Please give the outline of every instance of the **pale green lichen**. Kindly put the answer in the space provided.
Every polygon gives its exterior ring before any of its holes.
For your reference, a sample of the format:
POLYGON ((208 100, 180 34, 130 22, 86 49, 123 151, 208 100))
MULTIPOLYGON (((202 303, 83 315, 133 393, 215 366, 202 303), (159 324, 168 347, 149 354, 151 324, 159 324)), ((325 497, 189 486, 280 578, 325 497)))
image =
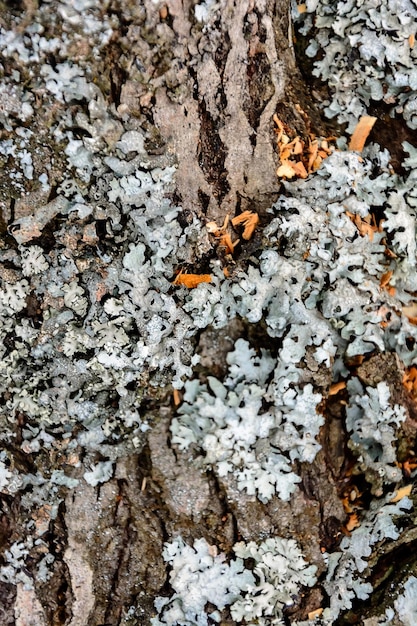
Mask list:
POLYGON ((152 626, 207 626, 210 618, 216 622, 221 621, 220 611, 205 611, 208 602, 221 611, 227 606, 235 623, 256 624, 263 626, 284 624, 283 617, 283 608, 294 605, 294 600, 303 587, 312 587, 316 581, 316 567, 307 563, 295 541, 278 537, 267 539, 259 544, 239 542, 234 545, 233 549, 237 557, 226 561, 224 554, 218 554, 215 546, 209 546, 204 539, 195 540, 193 547, 185 544, 181 537, 166 544, 163 553, 164 559, 170 566, 170 584, 175 592, 170 598, 158 597, 155 602, 159 616, 151 620, 152 626), (252 565, 251 570, 244 566, 249 561, 252 565))
POLYGON ((348 122, 348 132, 352 131, 359 117, 368 111, 373 102, 382 102, 391 107, 393 114, 401 115, 411 129, 417 128, 417 73, 415 68, 416 50, 414 46, 415 24, 417 8, 411 0, 384 0, 377 2, 366 0, 360 3, 344 0, 335 3, 330 0, 308 0, 306 4, 307 13, 301 17, 304 22, 300 29, 304 35, 314 26, 314 36, 306 50, 307 55, 316 58, 313 73, 327 82, 331 91, 331 100, 325 103, 325 112, 328 117, 336 117, 340 123, 348 122))
POLYGON ((227 478, 229 474, 235 477, 238 488, 258 497, 262 502, 266 502, 276 493, 284 500, 288 500, 300 479, 292 467, 292 462, 296 460, 312 462, 320 448, 316 438, 324 421, 317 411, 317 405, 321 399, 321 394, 314 394, 311 385, 307 385, 301 390, 296 387, 288 389, 281 393, 273 380, 270 386, 266 383, 277 363, 266 350, 258 357, 246 341, 238 339, 234 351, 228 354, 229 374, 223 384, 214 377, 209 377, 207 386, 191 381, 185 385, 184 401, 171 425, 172 442, 183 451, 191 446, 201 453, 196 462, 203 467, 213 468, 220 477, 227 478), (264 407, 265 398, 270 399, 269 405, 264 407))
MULTIPOLYGON (((387 152, 372 144, 361 156, 344 150, 331 154, 316 174, 303 181, 288 183, 257 233, 263 246, 247 259, 236 257, 236 272, 226 280, 220 260, 206 260, 215 253, 202 221, 171 200, 175 184, 175 164, 168 154, 157 156, 146 151, 151 133, 141 128, 139 120, 110 106, 99 81, 91 80, 87 61, 66 58, 87 34, 93 57, 107 44, 117 23, 116 11, 106 18, 106 6, 94 0, 60 2, 53 16, 48 3, 40 3, 35 19, 15 30, 0 26, 0 45, 4 58, 18 59, 28 74, 23 81, 15 70, 3 77, 0 89, 0 121, 8 134, 0 143, 3 170, 9 173, 11 188, 23 195, 19 211, 1 250, 0 317, 1 434, 0 491, 19 498, 26 515, 48 503, 54 521, 66 490, 75 488, 81 479, 94 488, 111 479, 118 456, 142 450, 148 427, 141 393, 150 388, 157 400, 173 387, 184 389, 184 401, 171 424, 173 446, 193 451, 193 460, 199 468, 215 472, 227 491, 234 486, 266 503, 277 496, 288 501, 301 482, 296 463, 311 463, 317 455, 323 417, 317 408, 325 393, 310 371, 324 370, 334 382, 347 379, 346 434, 359 459, 356 466, 369 480, 373 472, 381 476, 377 489, 386 489, 400 478, 396 462, 396 430, 404 422, 404 408, 392 402, 386 383, 365 387, 350 376, 349 358, 394 351, 408 367, 417 357, 417 329, 402 312, 417 290, 416 255, 416 148, 407 142, 403 176, 393 174, 387 152), (204 328, 221 329, 237 318, 267 341, 270 352, 240 338, 229 352, 225 377, 207 371, 204 383, 197 377, 196 341, 204 328), (52 115, 47 132, 59 148, 62 168, 52 159, 40 170, 33 144, 36 124, 35 96, 52 115), (177 270, 204 263, 213 280, 192 290, 172 285, 177 270), (75 479, 70 466, 57 470, 40 461, 60 449, 80 450, 84 465, 75 479), (348 213, 369 221, 376 208, 383 220, 371 237, 361 235, 348 213), (20 472, 11 452, 16 445, 33 459, 34 474, 20 472), (62 38, 45 37, 41 20, 52 29, 58 25, 62 38), (36 180, 41 184, 39 200, 24 196, 36 180), (381 276, 391 274, 391 293, 381 287, 381 276), (14 427, 24 415, 19 444, 14 427), (57 56, 53 68, 48 55, 57 56)), ((371 102, 385 100, 413 129, 416 125, 415 49, 406 43, 414 28, 415 7, 406 0, 374 6, 347 2, 334 3, 307 1, 307 13, 316 12, 316 43, 310 44, 309 53, 323 52, 315 70, 335 90, 326 112, 352 127, 371 102)), ((171 568, 172 598, 158 599, 156 624, 219 622, 222 610, 229 607, 236 620, 260 624, 281 623, 285 609, 303 587, 316 584, 315 571, 292 540, 272 536, 261 543, 235 544, 236 557, 228 561, 200 539, 191 548, 178 538, 166 546, 163 556, 171 568)), ((396 504, 374 498, 359 527, 341 541, 340 549, 329 555, 323 586, 330 600, 322 621, 329 625, 358 598, 363 600, 372 591, 365 575, 371 552, 379 542, 399 537, 395 519, 409 509, 409 501, 396 504)), ((33 547, 30 526, 27 541, 11 543, 0 568, 2 582, 34 584, 25 567, 33 547)), ((391 609, 407 621, 415 583, 410 581, 391 609)), ((218 3, 202 2, 194 6, 194 16, 203 30, 219 8, 218 3)), ((53 561, 44 556, 33 576, 47 582, 53 561)))

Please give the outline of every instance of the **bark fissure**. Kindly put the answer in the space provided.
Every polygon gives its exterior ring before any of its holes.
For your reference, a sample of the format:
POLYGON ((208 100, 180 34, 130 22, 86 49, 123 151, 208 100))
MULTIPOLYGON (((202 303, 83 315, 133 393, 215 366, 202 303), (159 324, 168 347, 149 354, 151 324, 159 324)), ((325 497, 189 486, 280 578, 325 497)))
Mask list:
POLYGON ((282 19, 274 2, 263 2, 255 9, 250 1, 237 3, 227 2, 224 8, 221 22, 212 24, 207 33, 196 30, 189 20, 189 7, 180 7, 177 2, 167 3, 168 10, 175 16, 173 23, 177 42, 188 31, 196 36, 195 46, 188 41, 187 47, 182 48, 182 58, 186 59, 188 54, 192 55, 189 79, 184 75, 181 87, 182 98, 178 99, 178 91, 161 89, 157 91, 154 118, 166 141, 176 153, 178 160, 177 186, 184 208, 203 211, 209 219, 220 220, 228 213, 234 215, 238 202, 242 211, 252 207, 262 210, 274 200, 278 189, 275 177, 277 158, 274 151, 272 118, 278 102, 283 101, 285 90, 284 62, 291 56, 285 34, 275 32, 282 19))

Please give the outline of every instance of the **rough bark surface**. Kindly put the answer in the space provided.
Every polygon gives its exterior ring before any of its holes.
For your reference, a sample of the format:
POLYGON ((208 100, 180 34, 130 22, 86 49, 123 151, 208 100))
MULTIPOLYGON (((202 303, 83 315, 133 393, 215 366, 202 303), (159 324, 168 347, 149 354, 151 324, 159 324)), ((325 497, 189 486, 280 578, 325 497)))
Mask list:
MULTIPOLYGON (((271 534, 297 539, 308 561, 321 564, 321 548, 332 549, 338 542, 346 517, 340 497, 351 461, 342 420, 343 398, 325 407, 326 423, 321 435, 322 450, 312 465, 298 468, 304 480, 290 503, 273 498, 267 505, 237 490, 227 493, 213 473, 198 473, 190 464, 189 454, 171 448, 169 426, 174 411, 169 396, 149 400, 151 427, 142 451, 118 460, 113 479, 94 488, 83 481, 67 494, 53 523, 45 510, 48 544, 56 557, 51 578, 32 589, 0 582, 0 623, 5 626, 90 626, 147 625, 154 614, 154 597, 169 589, 165 565, 161 556, 164 540, 180 533, 185 540, 203 537, 228 553, 236 540, 258 540, 271 534), (141 615, 129 613, 130 606, 140 607, 141 615)), ((302 136, 311 130, 322 131, 320 118, 310 104, 309 91, 298 71, 292 47, 288 1, 226 0, 219 21, 206 30, 195 18, 193 0, 167 0, 165 4, 116 0, 106 10, 118 16, 120 26, 100 56, 91 60, 91 71, 120 116, 134 116, 153 138, 147 147, 156 162, 173 157, 177 165, 176 195, 190 221, 195 214, 221 224, 226 215, 251 209, 262 215, 278 195, 277 160, 272 119, 275 112, 302 136)), ((226 369, 225 357, 235 338, 253 331, 238 320, 222 331, 202 330, 196 349, 201 356, 202 371, 220 373, 226 369)), ((27 199, 9 203, 7 177, 3 174, 2 219, 0 226, 6 238, 6 224, 32 214, 35 202, 43 206, 42 225, 51 224, 61 210, 54 199, 35 192, 27 199)), ((28 520, 19 508, 19 496, 1 495, 0 546, 3 551, 25 534, 28 520)), ((369 361, 357 368, 357 375, 366 381, 402 379, 397 363, 369 361)), ((52 162, 58 173, 66 162, 57 150, 53 159, 47 130, 48 116, 38 120, 39 159, 52 162)), ((315 590, 293 606, 293 618, 305 619, 308 612, 320 605, 320 593, 315 590)), ((328 371, 317 369, 305 372, 305 383, 312 379, 325 397, 331 381, 328 371)), ((16 462, 29 473, 33 459, 19 451, 17 426, 16 462)), ((404 546, 416 544, 415 532, 411 528, 398 547, 405 560, 404 546)), ((30 20, 37 7, 28 1, 20 18, 30 20)), ((2 2, 2 21, 6 24, 15 7, 2 2)), ((88 40, 84 49, 74 50, 74 58, 89 55, 88 40)), ((414 436, 415 415, 409 414, 410 439, 414 436)), ((49 468, 59 467, 59 456, 48 460, 49 468)), ((252 338, 261 345, 268 339, 261 335, 252 338)), ((255 240, 243 253, 250 255, 250 247, 263 245, 255 240)), ((82 467, 75 466, 74 477, 82 476, 82 467)), ((34 318, 40 305, 33 296, 34 318)), ((392 383, 393 394, 401 385, 392 383)), ((197 260, 204 271, 204 258, 197 260)))

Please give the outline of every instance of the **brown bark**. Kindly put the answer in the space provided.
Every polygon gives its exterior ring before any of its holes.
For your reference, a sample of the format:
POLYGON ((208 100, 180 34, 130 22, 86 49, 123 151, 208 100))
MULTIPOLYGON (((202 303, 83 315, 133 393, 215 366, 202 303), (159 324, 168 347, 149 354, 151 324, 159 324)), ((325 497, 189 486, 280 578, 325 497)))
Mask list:
MULTIPOLYGON (((145 0, 140 3, 121 0, 108 8, 120 18, 120 27, 92 70, 120 116, 134 116, 153 138, 147 149, 156 159, 164 154, 173 155, 177 164, 176 195, 186 213, 222 223, 226 215, 253 208, 262 216, 277 196, 279 187, 275 173, 277 165, 272 118, 275 112, 301 135, 320 128, 319 117, 309 103, 308 91, 297 68, 292 47, 288 0, 224 0, 221 13, 206 29, 195 20, 193 0, 167 0, 164 5, 145 0)), ((52 579, 29 590, 0 582, 0 624, 23 626, 106 626, 146 624, 155 613, 152 602, 168 582, 161 553, 164 540, 180 533, 186 540, 203 537, 227 552, 237 539, 250 540, 274 534, 297 539, 308 561, 320 563, 320 546, 330 549, 337 543, 345 517, 339 496, 341 478, 346 467, 345 437, 341 417, 343 406, 332 406, 322 436, 323 450, 311 466, 299 468, 304 480, 292 501, 283 503, 275 497, 266 505, 236 490, 226 490, 213 474, 198 473, 190 464, 188 454, 181 454, 170 446, 169 423, 174 413, 168 397, 150 403, 152 427, 142 451, 118 461, 113 479, 95 488, 82 482, 67 494, 55 521, 50 524, 47 537, 56 557, 52 579), (138 607, 133 618, 128 617, 130 606, 138 607)), ((204 367, 212 371, 225 371, 225 355, 230 348, 230 339, 251 331, 238 321, 222 331, 205 330, 200 334, 199 349, 204 367)), ((17 498, 3 496, 0 542, 4 548, 24 535, 27 521, 17 498)), ((330 382, 327 372, 305 372, 325 392, 330 382)), ((307 597, 298 615, 304 618, 310 605, 307 597)), ((25 207, 17 205, 18 217, 25 217, 25 207)), ((315 590, 311 609, 320 602, 315 590)), ((29 472, 27 458, 20 461, 29 472)), ((3 203, 5 222, 10 218, 3 203)))

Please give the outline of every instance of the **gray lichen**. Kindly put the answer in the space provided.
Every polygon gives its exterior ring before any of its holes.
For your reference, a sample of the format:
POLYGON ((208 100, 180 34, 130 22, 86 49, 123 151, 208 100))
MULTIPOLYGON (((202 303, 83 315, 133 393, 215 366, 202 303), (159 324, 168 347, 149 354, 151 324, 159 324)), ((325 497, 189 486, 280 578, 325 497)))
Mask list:
POLYGON ((346 426, 350 436, 349 445, 359 458, 361 467, 372 486, 372 492, 381 495, 382 487, 385 483, 392 484, 401 480, 402 474, 396 462, 396 451, 395 446, 396 432, 406 416, 405 409, 399 405, 391 406, 389 402, 390 394, 387 382, 380 382, 376 388, 368 387, 365 391, 357 378, 352 378, 347 385, 350 397, 350 401, 347 410, 346 426))
POLYGON ((255 623, 263 626, 283 624, 283 609, 293 604, 294 598, 300 591, 301 587, 312 587, 316 581, 316 567, 307 564, 295 541, 276 537, 265 540, 258 545, 254 542, 239 542, 234 545, 233 549, 237 557, 227 563, 224 555, 218 554, 215 546, 209 546, 204 539, 195 540, 193 548, 179 538, 165 545, 163 556, 170 567, 170 583, 175 593, 169 598, 157 598, 155 604, 160 616, 152 620, 152 626, 175 625, 188 626, 207 626, 209 617, 215 622, 221 621, 220 611, 205 612, 205 607, 208 602, 221 611, 228 605, 234 622, 248 624, 255 623), (254 569, 248 569, 245 565, 250 560, 254 569))
POLYGON ((307 56, 316 57, 313 73, 326 81, 331 90, 331 100, 325 103, 325 113, 329 118, 337 117, 339 122, 348 124, 347 131, 351 132, 360 116, 367 112, 372 102, 381 102, 392 107, 392 114, 400 114, 411 129, 417 128, 416 105, 417 73, 415 68, 416 52, 414 40, 417 11, 415 4, 409 0, 384 0, 380 2, 367 1, 356 3, 349 0, 334 3, 329 0, 310 0, 305 3, 307 12, 301 31, 305 35, 314 23, 314 35, 306 51, 307 56))
POLYGON ((288 500, 301 478, 293 471, 292 462, 296 460, 312 462, 320 446, 315 439, 324 420, 317 412, 316 408, 321 399, 320 394, 314 394, 311 385, 307 385, 301 390, 296 387, 281 392, 273 382, 268 386, 266 382, 277 363, 265 351, 259 359, 243 338, 236 341, 235 350, 228 355, 229 375, 223 383, 213 377, 209 377, 208 385, 202 385, 196 380, 186 383, 184 401, 171 425, 173 443, 183 450, 194 444, 203 456, 199 457, 202 467, 214 468, 220 477, 235 476, 239 490, 245 490, 250 495, 256 494, 261 501, 266 502, 276 493, 284 500, 288 500), (263 401, 268 398, 270 402, 266 411, 263 407, 263 401))
POLYGON ((392 496, 388 496, 380 501, 373 501, 369 510, 361 521, 360 527, 355 529, 349 537, 344 537, 340 544, 340 550, 328 555, 328 567, 326 579, 324 586, 330 600, 330 606, 323 611, 323 624, 332 625, 341 612, 352 607, 352 602, 355 598, 366 600, 372 591, 372 585, 366 581, 367 558, 371 555, 374 544, 395 540, 399 537, 400 532, 395 521, 412 508, 413 504, 409 498, 405 497, 397 503, 392 503, 392 496))
MULTIPOLYGON (((9 231, 0 248, 0 375, 1 411, 0 492, 16 497, 28 518, 25 541, 13 541, 4 554, 0 577, 6 583, 30 585, 48 580, 54 559, 45 554, 31 574, 25 567, 35 549, 48 551, 43 537, 66 492, 82 483, 98 488, 112 478, 118 457, 143 449, 149 425, 143 395, 164 399, 173 389, 183 389, 183 401, 170 424, 173 448, 191 454, 196 467, 214 473, 228 496, 233 486, 266 504, 277 497, 287 503, 299 488, 301 463, 310 464, 317 458, 324 419, 320 405, 327 393, 309 372, 310 364, 327 371, 329 381, 346 383, 346 438, 373 496, 380 496, 400 481, 396 445, 397 431, 405 421, 406 409, 394 401, 385 382, 364 386, 351 373, 351 359, 395 351, 406 367, 417 359, 417 328, 415 324, 416 262, 416 148, 406 142, 402 176, 392 172, 389 153, 372 144, 360 155, 345 150, 335 151, 308 180, 284 184, 284 194, 271 206, 256 234, 262 245, 246 255, 245 241, 231 276, 227 278, 201 215, 188 215, 173 197, 176 181, 176 162, 167 149, 162 156, 151 149, 153 129, 125 108, 110 104, 100 79, 91 79, 88 59, 98 58, 118 25, 116 15, 106 16, 107 4, 93 0, 58 2, 59 10, 51 16, 47 3, 41 3, 34 19, 18 29, 0 26, 0 45, 4 59, 18 59, 24 75, 6 69, 0 86, 1 162, 12 194, 18 198, 9 231), (226 357, 228 370, 224 377, 198 368, 197 342, 201 331, 226 329, 237 318, 249 333, 259 331, 270 350, 258 348, 255 343, 239 337, 226 357), (192 289, 174 284, 176 273, 194 268, 212 279, 192 289), (40 125, 35 99, 48 114, 47 139, 35 132, 40 125), (24 473, 12 455, 17 446, 19 455, 31 455, 33 473, 24 473), (48 505, 47 524, 35 529, 30 513, 48 505), (89 44, 86 58, 67 59, 81 42, 89 44), (50 21, 63 36, 47 38, 43 23, 50 21), (51 145, 51 155, 44 163, 37 150, 47 140, 51 145), (64 461, 58 470, 49 460, 59 454, 64 461), (57 55, 53 67, 48 55, 57 55)), ((228 607, 235 622, 279 625, 294 596, 316 584, 316 567, 307 563, 294 539, 263 536, 264 541, 234 544, 235 558, 227 559, 201 538, 191 547, 180 538, 167 543, 162 556, 171 568, 172 598, 158 598, 156 624, 207 624, 228 607)), ((308 53, 324 51, 315 71, 335 89, 326 111, 351 127, 372 101, 385 101, 414 128, 417 86, 412 45, 414 5, 405 1, 359 6, 351 2, 331 3, 307 2, 307 12, 316 14, 316 34, 308 53)), ((357 599, 366 599, 372 589, 366 577, 369 557, 376 544, 399 537, 395 519, 410 509, 411 501, 374 497, 360 524, 327 559, 323 588, 329 599, 321 623, 330 624, 357 599)), ((414 581, 410 578, 391 609, 406 621, 413 606, 414 581)), ((206 1, 193 7, 199 29, 204 29, 221 5, 206 1)))

